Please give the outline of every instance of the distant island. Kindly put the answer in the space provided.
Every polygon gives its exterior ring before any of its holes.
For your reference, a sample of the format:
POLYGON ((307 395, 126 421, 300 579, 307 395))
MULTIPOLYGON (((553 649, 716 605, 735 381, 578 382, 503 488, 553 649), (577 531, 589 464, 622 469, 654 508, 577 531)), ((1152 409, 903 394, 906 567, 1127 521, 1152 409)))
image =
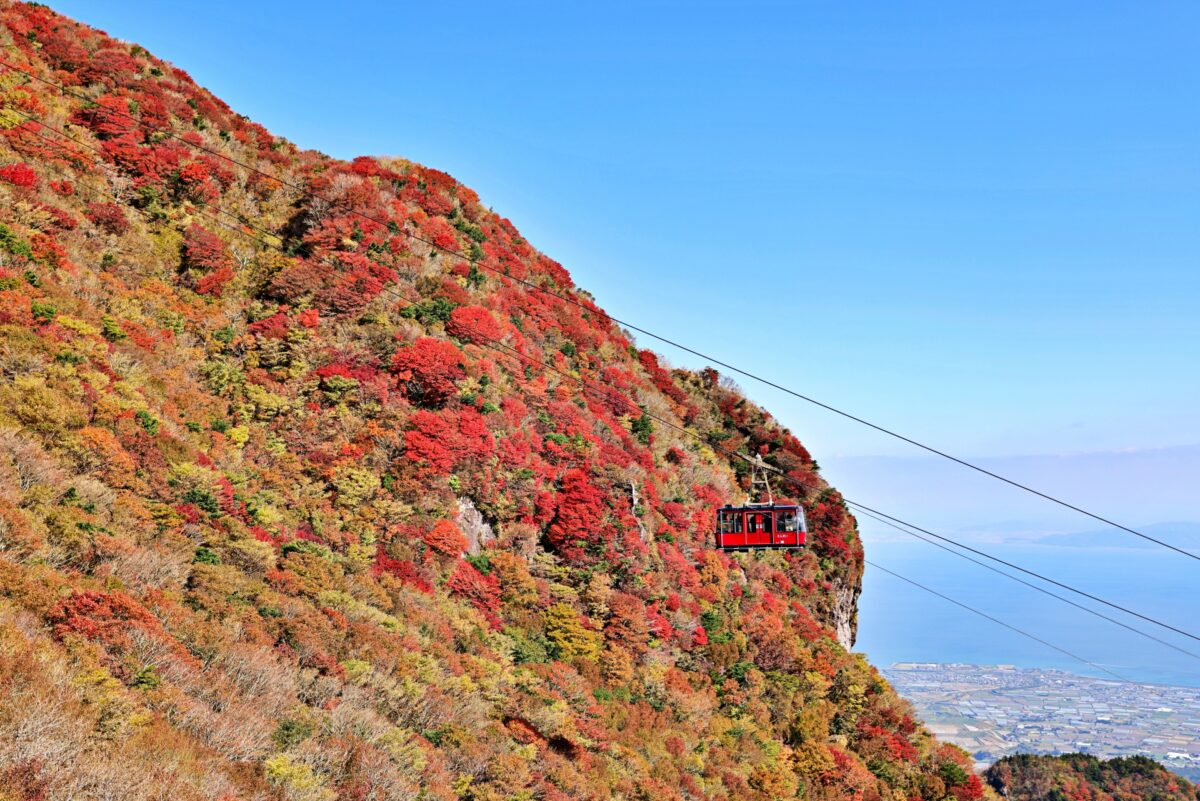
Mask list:
MULTIPOLYGON (((1159 547, 1147 540, 1137 538, 1119 530, 1109 528, 1107 529, 1049 535, 1035 539, 1036 544, 1069 547, 1103 547, 1151 548, 1159 547)), ((1200 523, 1188 522, 1161 522, 1140 527, 1138 530, 1153 538, 1187 549, 1200 549, 1200 523)))

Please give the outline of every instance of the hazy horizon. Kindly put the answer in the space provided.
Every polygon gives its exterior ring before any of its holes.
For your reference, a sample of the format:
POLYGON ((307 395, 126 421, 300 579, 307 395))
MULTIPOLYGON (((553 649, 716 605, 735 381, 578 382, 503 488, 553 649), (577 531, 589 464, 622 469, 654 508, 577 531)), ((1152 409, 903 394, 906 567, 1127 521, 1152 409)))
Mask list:
MULTIPOLYGON (((857 456, 820 459, 824 474, 849 497, 921 526, 940 528, 972 538, 998 539, 1081 533, 1105 529, 1104 524, 933 456, 857 456), (937 504, 928 504, 930 488, 937 488, 937 504)), ((1168 523, 1200 523, 1200 509, 1195 492, 1195 476, 1200 475, 1200 444, 1173 447, 975 459, 976 464, 1129 526, 1138 527, 1168 523)), ((858 518, 867 542, 898 533, 863 515, 858 518)), ((1112 529, 1135 545, 1145 544, 1134 536, 1112 529)))

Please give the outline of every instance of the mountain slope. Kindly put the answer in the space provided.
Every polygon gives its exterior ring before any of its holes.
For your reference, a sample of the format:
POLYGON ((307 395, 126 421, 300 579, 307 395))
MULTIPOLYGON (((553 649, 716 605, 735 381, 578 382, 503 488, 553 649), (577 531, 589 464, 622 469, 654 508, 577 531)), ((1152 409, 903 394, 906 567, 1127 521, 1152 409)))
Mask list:
POLYGON ((564 271, 447 174, 401 160, 363 158, 347 163, 296 148, 233 112, 178 69, 36 4, 1 3, 0 114, 0 798, 568 799, 976 798, 985 792, 961 751, 936 743, 871 667, 842 647, 850 645, 863 558, 853 519, 799 441, 714 373, 670 370, 611 323, 564 271), (745 462, 727 453, 756 453, 806 487, 810 550, 734 557, 709 550, 714 507, 745 492, 745 462))
POLYGON ((1190 801, 1200 797, 1200 789, 1150 759, 1142 757, 1117 758, 1105 761, 1083 754, 1069 754, 1059 757, 1023 755, 1005 757, 988 769, 986 776, 989 783, 999 793, 1013 801, 1067 801, 1077 799, 1091 801, 1139 801, 1143 799, 1190 801))

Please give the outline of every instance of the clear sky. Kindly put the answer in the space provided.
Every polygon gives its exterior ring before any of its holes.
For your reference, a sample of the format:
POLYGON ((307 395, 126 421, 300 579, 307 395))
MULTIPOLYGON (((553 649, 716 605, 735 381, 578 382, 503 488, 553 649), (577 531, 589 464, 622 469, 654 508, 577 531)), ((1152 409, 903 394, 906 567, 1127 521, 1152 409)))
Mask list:
MULTIPOLYGON (((1124 3, 499 3, 91 0, 51 0, 51 6, 174 61, 238 110, 294 142, 339 156, 400 155, 455 174, 567 269, 609 312, 956 453, 985 458, 1150 450, 1200 444, 1200 5, 1194 2, 1124 3)), ((742 379, 739 384, 795 430, 848 492, 871 485, 885 458, 912 454, 906 447, 742 379)), ((1134 524, 1187 516, 1176 503, 1129 512, 1110 504, 1158 481, 1153 471, 1122 477, 1119 458, 1087 484, 1107 512, 1134 524)), ((699 363, 644 339, 679 365, 699 363)), ((901 513, 921 511, 898 497, 901 513)))

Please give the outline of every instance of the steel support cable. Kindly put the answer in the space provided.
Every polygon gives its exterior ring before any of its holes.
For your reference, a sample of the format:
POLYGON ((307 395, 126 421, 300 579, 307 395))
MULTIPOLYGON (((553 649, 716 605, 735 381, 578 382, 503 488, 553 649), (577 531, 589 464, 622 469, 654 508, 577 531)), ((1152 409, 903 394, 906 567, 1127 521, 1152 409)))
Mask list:
MULTIPOLYGON (((226 216, 237 223, 258 231, 264 235, 283 242, 283 237, 230 211, 224 209, 218 206, 210 206, 206 204, 195 204, 195 211, 211 218, 213 214, 203 209, 209 209, 226 216)), ((65 137, 76 144, 101 156, 105 155, 103 150, 65 131, 46 124, 29 114, 18 109, 8 109, 46 130, 65 137)), ((103 191, 103 194, 120 202, 128 200, 113 192, 103 191)), ((57 144, 54 140, 36 131, 29 131, 35 136, 53 144, 57 144)), ((256 242, 265 246, 277 249, 283 252, 281 247, 255 238, 256 242)), ((157 145, 151 144, 150 149, 155 149, 157 145)))
MULTIPOLYGON (((636 402, 620 393, 603 386, 594 386, 585 379, 571 374, 558 368, 551 363, 545 362, 527 354, 522 353, 511 346, 498 340, 484 336, 491 344, 483 343, 485 347, 514 356, 527 362, 540 365, 564 377, 579 383, 584 390, 599 394, 605 397, 619 400, 627 405, 631 411, 636 410, 659 423, 682 433, 708 445, 715 450, 733 458, 739 458, 747 461, 751 461, 748 457, 740 453, 708 443, 703 436, 673 422, 647 412, 636 402)), ((205 216, 233 232, 246 237, 265 248, 284 252, 282 247, 262 239, 249 233, 242 228, 226 222, 215 215, 201 208, 197 208, 196 212, 205 216)), ((1192 635, 1143 615, 1113 604, 1104 600, 1041 576, 1033 573, 1044 580, 1049 581, 1070 590, 1090 597, 1098 601, 1122 610, 1146 620, 1171 629, 1187 636, 1197 639, 1192 635)), ((1116 675, 1097 665, 1030 635, 996 619, 995 621, 1020 633, 1081 661, 1099 670, 1103 670, 1111 675, 1116 675)), ((94 151, 102 152, 66 132, 52 127, 18 111, 18 113, 30 119, 46 129, 62 135, 75 142, 94 151)), ((240 224, 260 231, 266 235, 276 239, 282 239, 278 235, 228 212, 218 209, 216 210, 229 216, 240 224)), ((806 492, 820 488, 804 484, 789 477, 771 466, 767 465, 766 468, 776 473, 781 479, 806 492)), ((402 301, 406 307, 415 305, 420 302, 404 295, 398 291, 385 286, 380 292, 402 301)), ((1114 620, 1100 615, 1106 619, 1142 635, 1193 656, 1195 655, 1171 645, 1152 636, 1114 620)), ((954 603, 986 617, 988 616, 954 600, 946 596, 941 596, 954 603)), ((941 539, 945 539, 970 550, 969 546, 964 546, 948 538, 941 537, 931 532, 926 532, 933 536, 937 536, 941 539)), ((120 196, 110 192, 104 192, 104 194, 117 200, 121 200, 120 196)), ((892 572, 892 574, 924 589, 928 589, 892 572)), ((1051 593, 1045 593, 1068 603, 1072 602, 1051 593)), ((1010 566, 1027 573, 1032 572, 1011 564, 1010 566)), ((848 504, 861 508, 861 505, 845 499, 848 504)), ((33 133, 46 141, 53 141, 35 132, 33 133)), ((996 558, 977 551, 991 560, 996 558)), ((1080 605, 1071 603, 1074 607, 1080 605)), ((1079 607, 1089 611, 1086 607, 1079 607)), ((912 525, 905 522, 904 525, 912 525)))
MULTIPOLYGON (((403 229, 400 234, 532 289, 576 306, 616 324, 703 359, 745 377, 870 428, 964 467, 1060 506, 1200 562, 1200 555, 1151 536, 1123 524, 939 449, 826 403, 652 331, 608 314, 597 307, 527 280, 509 275, 505 270, 492 266, 457 249, 444 247, 431 240, 403 229)), ((284 180, 211 147, 190 142, 172 130, 151 125, 130 114, 105 107, 96 107, 96 111, 125 118, 140 126, 177 140, 188 146, 210 154, 297 191, 304 197, 336 203, 293 182, 284 180)), ((95 102, 85 95, 1 59, 0 64, 87 103, 95 102)), ((387 225, 388 221, 355 209, 346 208, 347 213, 381 225, 387 225)))
POLYGON ((1021 572, 1058 587, 1174 632, 1200 642, 1200 636, 1133 610, 1106 600, 1096 595, 1092 594, 1019 565, 908 522, 856 501, 846 498, 847 504, 861 511, 871 512, 882 517, 963 549, 990 560, 1021 572))
POLYGON ((901 532, 975 564, 983 568, 1085 612, 1113 624, 1195 659, 1200 660, 1200 654, 1185 649, 1091 608, 992 566, 980 560, 959 552, 948 546, 927 538, 865 510, 859 509, 861 513, 901 532))
POLYGON ((882 566, 869 560, 864 560, 868 565, 922 590, 938 597, 1038 643, 1043 645, 1124 682, 1130 682, 1130 680, 1111 670, 1050 642, 980 610, 959 601, 949 596, 882 566))

